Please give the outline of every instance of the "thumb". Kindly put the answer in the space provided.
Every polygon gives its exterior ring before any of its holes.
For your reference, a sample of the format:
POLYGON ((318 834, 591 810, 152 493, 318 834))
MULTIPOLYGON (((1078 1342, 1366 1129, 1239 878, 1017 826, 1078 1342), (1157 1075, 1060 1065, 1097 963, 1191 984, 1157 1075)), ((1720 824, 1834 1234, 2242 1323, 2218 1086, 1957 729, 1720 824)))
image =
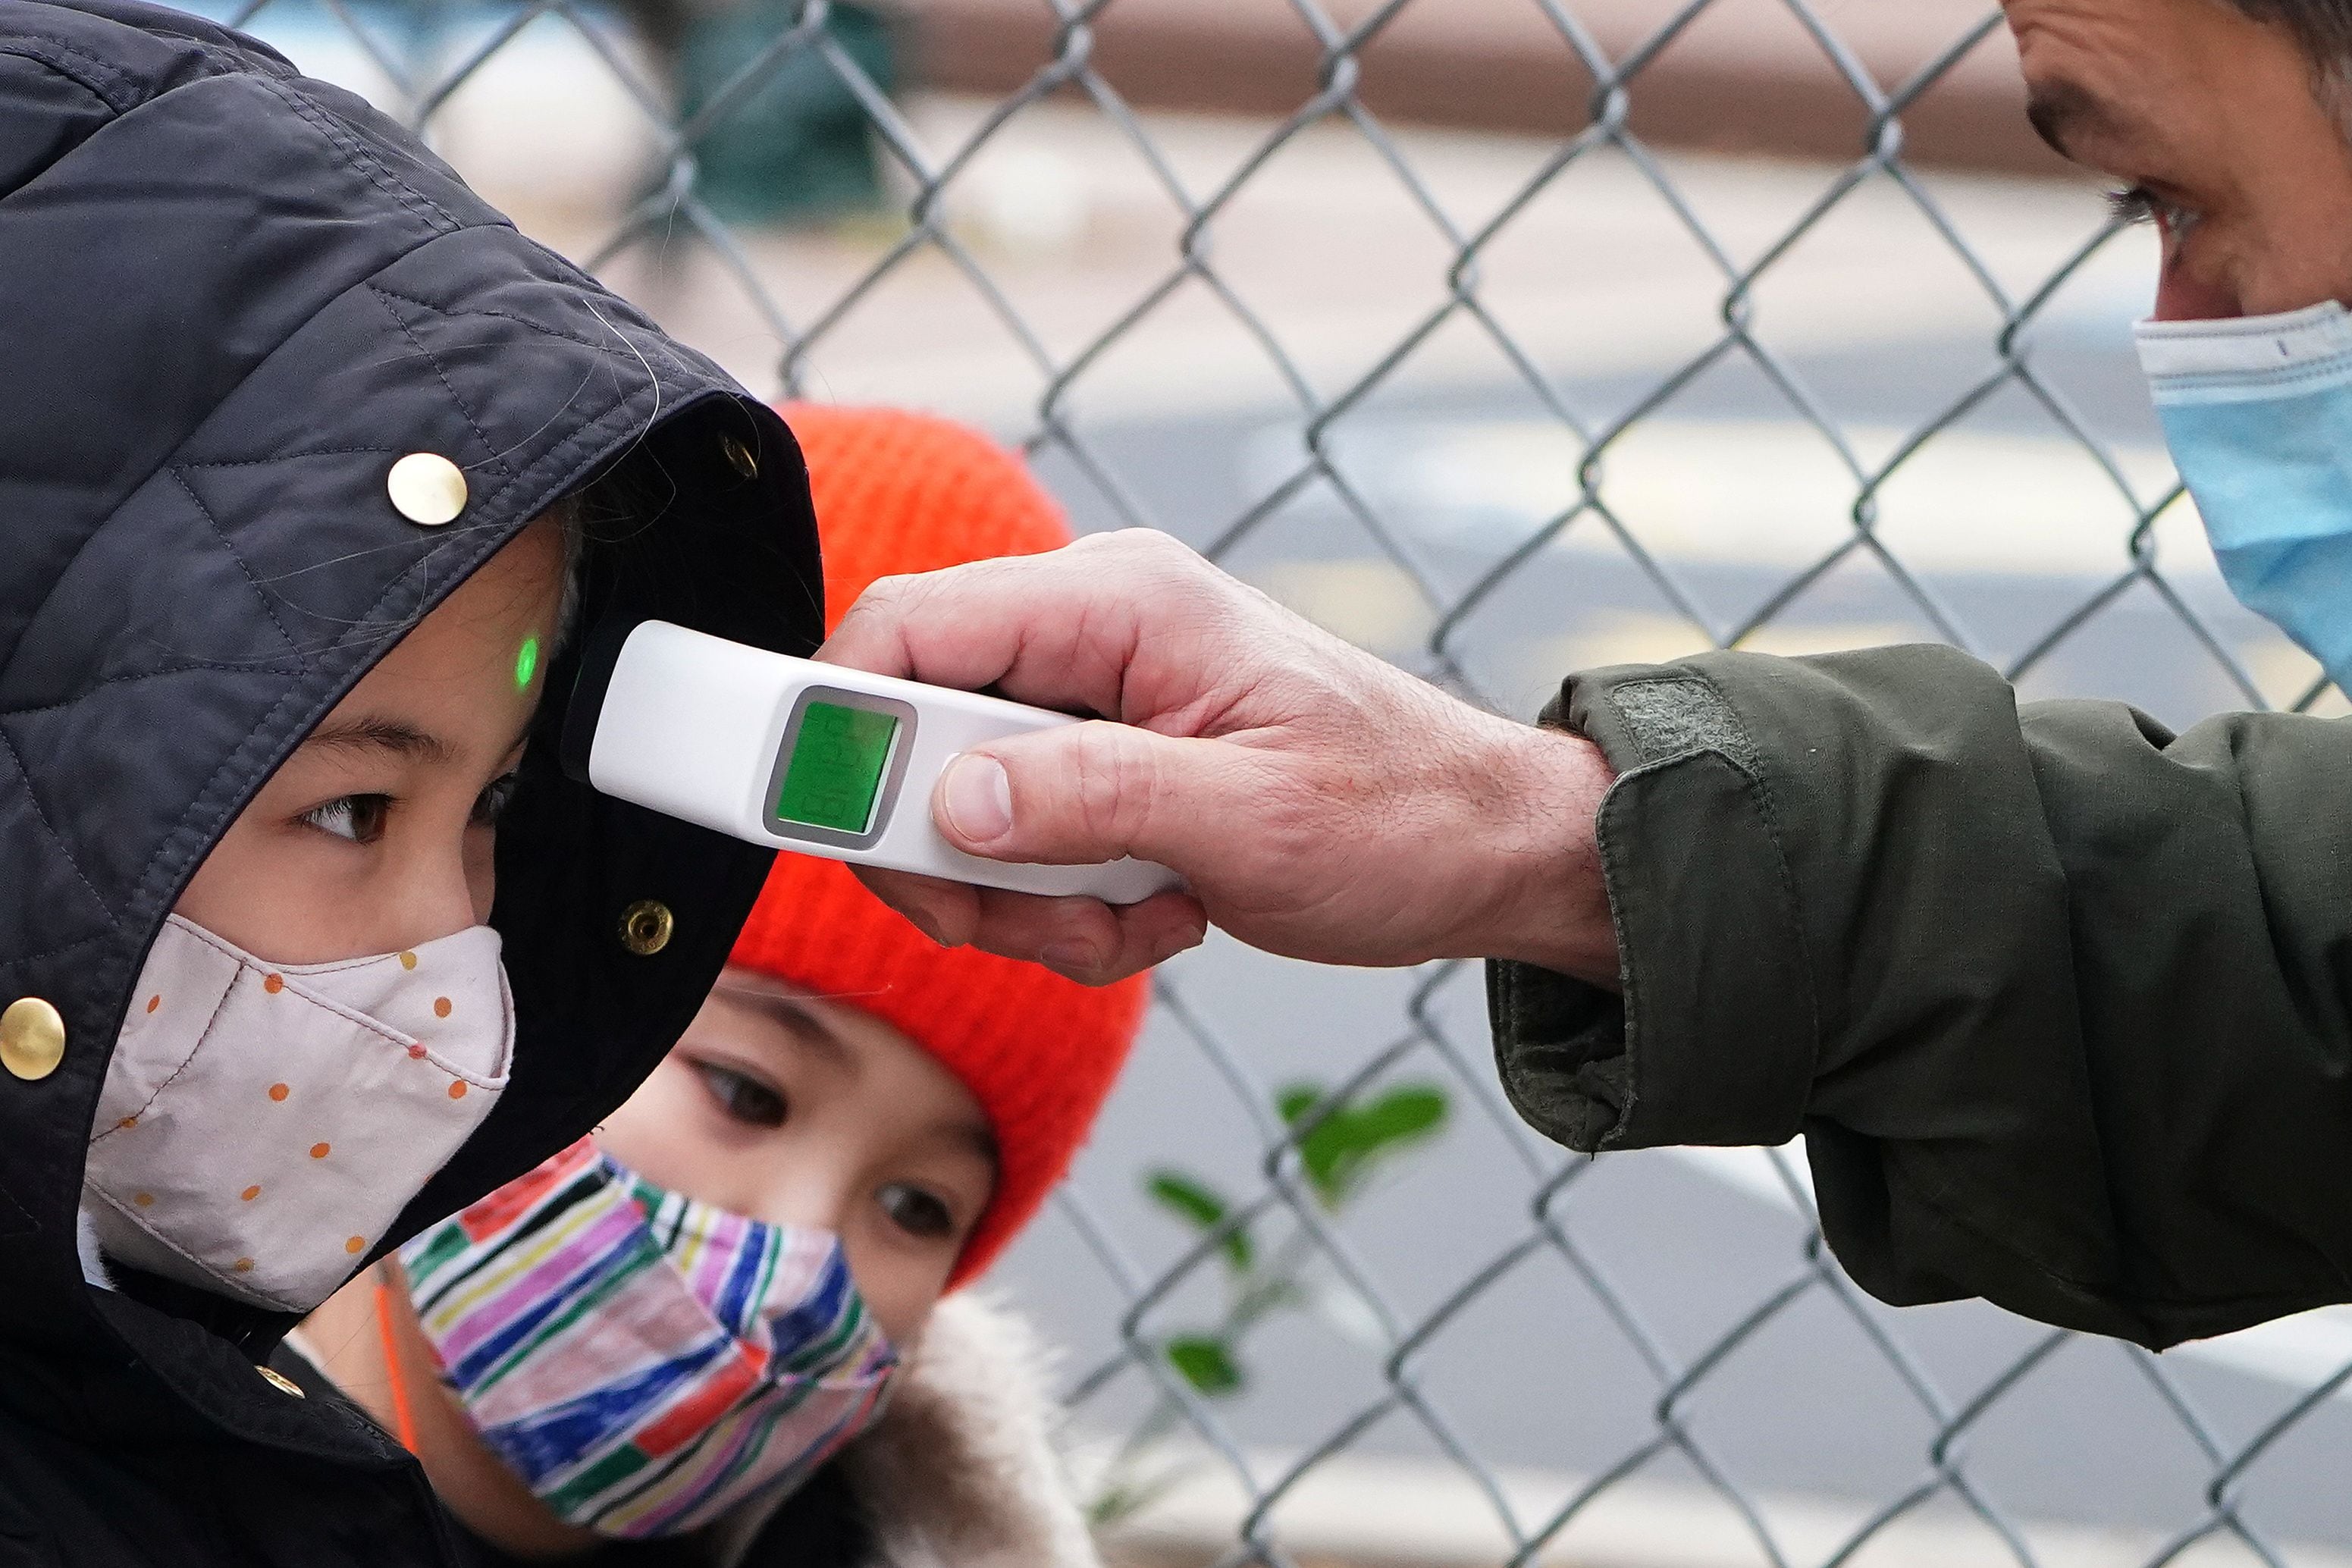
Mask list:
POLYGON ((998 860, 1086 865, 1133 856, 1160 862, 1187 876, 1186 862, 1200 860, 1208 824, 1231 816, 1223 805, 1232 790, 1230 749, 1214 741, 1174 738, 1114 721, 1092 721, 1003 739, 959 757, 942 773, 933 804, 934 822, 950 843, 969 853, 998 860))

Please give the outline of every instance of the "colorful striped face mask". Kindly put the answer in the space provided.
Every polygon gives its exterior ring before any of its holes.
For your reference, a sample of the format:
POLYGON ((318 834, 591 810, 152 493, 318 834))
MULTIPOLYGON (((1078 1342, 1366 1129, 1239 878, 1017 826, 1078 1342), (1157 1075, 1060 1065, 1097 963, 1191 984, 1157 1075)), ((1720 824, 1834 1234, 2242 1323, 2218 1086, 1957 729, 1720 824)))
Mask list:
POLYGON ((417 1317, 442 1375, 486 1443, 563 1521, 609 1536, 633 1538, 683 1532, 711 1522, 757 1495, 790 1489, 873 1423, 898 1361, 857 1292, 837 1237, 756 1221, 653 1186, 583 1139, 532 1172, 413 1240, 400 1252, 417 1317))

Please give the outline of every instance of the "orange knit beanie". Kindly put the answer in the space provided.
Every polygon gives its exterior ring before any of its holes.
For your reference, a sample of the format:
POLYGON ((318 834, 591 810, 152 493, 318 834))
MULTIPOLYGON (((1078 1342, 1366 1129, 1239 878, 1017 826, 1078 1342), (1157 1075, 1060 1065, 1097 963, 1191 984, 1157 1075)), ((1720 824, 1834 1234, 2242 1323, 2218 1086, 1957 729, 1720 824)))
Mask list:
MULTIPOLYGON (((992 1201, 965 1246, 950 1285, 961 1285, 982 1272, 1035 1212, 1079 1148, 1129 1050, 1149 995, 1141 976, 1104 989, 1083 986, 1040 967, 966 949, 942 950, 865 889, 840 862, 783 852, 732 952, 732 963, 853 1004, 892 1025, 945 1065, 982 1105, 996 1138, 1000 1170, 992 1201)), ((936 418, 898 411, 787 405, 782 410, 805 454, 822 544, 828 622, 833 626, 876 578, 1053 549, 1071 538, 1058 508, 1015 458, 977 433, 936 418)))

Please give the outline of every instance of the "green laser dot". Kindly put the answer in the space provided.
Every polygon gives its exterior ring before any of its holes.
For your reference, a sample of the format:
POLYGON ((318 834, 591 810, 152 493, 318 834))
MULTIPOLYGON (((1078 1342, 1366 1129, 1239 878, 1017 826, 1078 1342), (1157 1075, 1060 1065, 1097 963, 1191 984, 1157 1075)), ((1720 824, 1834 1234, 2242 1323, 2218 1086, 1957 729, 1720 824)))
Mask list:
POLYGON ((519 651, 515 668, 515 679, 519 689, 528 689, 534 677, 540 655, 540 642, 536 636, 526 637, 519 651))

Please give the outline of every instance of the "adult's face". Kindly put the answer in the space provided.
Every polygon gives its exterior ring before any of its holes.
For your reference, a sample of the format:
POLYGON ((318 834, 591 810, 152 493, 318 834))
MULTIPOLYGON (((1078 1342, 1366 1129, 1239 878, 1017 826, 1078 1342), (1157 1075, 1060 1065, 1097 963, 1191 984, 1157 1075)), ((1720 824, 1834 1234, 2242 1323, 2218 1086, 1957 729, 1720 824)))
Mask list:
POLYGON ((2155 314, 2168 321, 2281 313, 2332 300, 2352 302, 2352 91, 2331 109, 2313 63, 2286 29, 2250 19, 2224 0, 2006 0, 2007 17, 2018 41, 2035 127, 2062 154, 2117 181, 2163 231, 2164 260, 2155 314))

